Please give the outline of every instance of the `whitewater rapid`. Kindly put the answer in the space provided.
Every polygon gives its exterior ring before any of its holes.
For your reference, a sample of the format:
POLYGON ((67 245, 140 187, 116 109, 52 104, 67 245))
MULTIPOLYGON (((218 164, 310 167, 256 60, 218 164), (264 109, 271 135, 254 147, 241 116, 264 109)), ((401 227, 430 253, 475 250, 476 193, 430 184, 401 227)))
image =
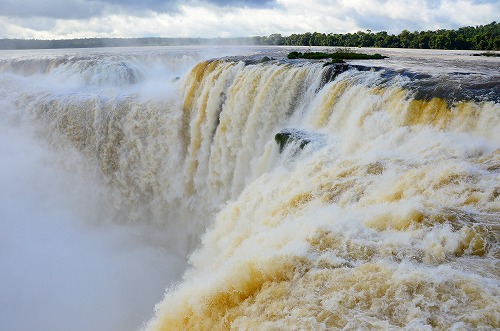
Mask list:
MULTIPOLYGON (((131 289, 159 290, 155 311, 134 320, 116 317, 91 328, 95 330, 124 330, 123 319, 132 330, 150 318, 143 330, 354 330, 365 329, 402 330, 492 330, 500 327, 499 273, 500 151, 500 118, 499 89, 498 60, 468 60, 467 54, 434 54, 427 68, 407 53, 379 62, 353 62, 347 71, 336 75, 321 61, 286 60, 284 50, 264 49, 273 60, 261 62, 263 51, 245 50, 246 56, 213 59, 192 49, 64 54, 37 54, 29 58, 3 56, 0 62, 1 123, 16 139, 2 143, 3 201, 9 195, 7 187, 19 182, 10 176, 18 171, 26 191, 35 186, 40 192, 29 207, 51 200, 47 215, 64 212, 69 217, 41 217, 35 212, 22 217, 21 208, 3 208, 2 225, 13 238, 24 238, 24 232, 11 224, 32 224, 33 220, 47 220, 48 226, 73 234, 80 226, 100 229, 89 245, 77 245, 73 257, 107 273, 116 262, 123 272, 103 279, 96 288, 105 289, 117 280, 123 300, 111 300, 103 315, 118 315, 140 294, 128 295, 131 289), (284 129, 292 129, 309 139, 307 144, 292 139, 281 149, 274 136, 284 129), (128 256, 146 275, 130 279, 120 261, 128 256), (27 171, 20 173, 8 155, 16 155, 27 171), (147 287, 147 274, 162 275, 164 282, 155 277, 155 287, 147 287), (21 147, 36 152, 27 157, 17 152, 21 147), (155 266, 140 265, 146 256, 155 266), (47 187, 56 193, 44 197, 47 187), (40 163, 49 166, 39 173, 40 163)), ((19 269, 15 262, 35 263, 13 243, 2 244, 13 251, 0 256, 0 263, 12 270, 9 280, 19 269)), ((53 285, 58 300, 70 302, 78 293, 53 285)), ((3 286, 5 304, 27 295, 3 286)), ((72 242, 65 240, 41 258, 53 263, 51 256, 72 242)), ((55 268, 61 279, 70 282, 74 275, 55 268)), ((0 316, 0 325, 16 325, 6 314, 0 316)), ((34 239, 25 245, 43 248, 47 242, 34 239)), ((11 200, 21 204, 27 194, 22 192, 11 200)), ((36 281, 37 275, 23 279, 28 284, 36 281)), ((38 225, 29 234, 47 230, 38 225)), ((47 325, 53 329, 65 329, 56 323, 47 325)), ((90 278, 81 282, 92 289, 90 278)), ((33 325, 44 318, 33 316, 33 325)))

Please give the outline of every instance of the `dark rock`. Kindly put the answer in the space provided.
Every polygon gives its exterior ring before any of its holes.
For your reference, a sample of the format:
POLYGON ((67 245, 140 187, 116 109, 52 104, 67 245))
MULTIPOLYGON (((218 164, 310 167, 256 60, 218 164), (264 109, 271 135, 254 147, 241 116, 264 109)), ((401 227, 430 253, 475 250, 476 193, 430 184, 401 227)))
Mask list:
POLYGON ((500 57, 500 53, 490 52, 484 52, 482 53, 476 53, 471 55, 474 56, 478 56, 495 57, 500 57))
POLYGON ((326 137, 322 134, 310 132, 304 130, 300 130, 291 128, 286 128, 278 132, 275 136, 275 140, 279 147, 280 153, 282 152, 286 145, 293 142, 297 142, 302 150, 307 144, 315 142, 320 143, 324 143, 326 137))
POLYGON ((334 80, 339 74, 344 72, 348 70, 350 66, 346 63, 325 63, 324 67, 328 67, 323 70, 321 80, 319 85, 315 92, 317 92, 322 89, 325 85, 334 80))

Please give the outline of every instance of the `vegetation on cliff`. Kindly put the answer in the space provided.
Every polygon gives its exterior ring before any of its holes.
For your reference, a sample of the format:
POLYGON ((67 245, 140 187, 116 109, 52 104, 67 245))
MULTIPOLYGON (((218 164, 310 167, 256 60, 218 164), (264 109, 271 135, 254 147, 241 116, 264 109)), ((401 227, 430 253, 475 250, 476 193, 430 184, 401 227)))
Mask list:
POLYGON ((354 52, 348 49, 339 49, 332 53, 316 52, 307 52, 303 53, 295 51, 288 54, 288 59, 311 59, 315 60, 320 59, 331 59, 331 63, 341 63, 347 59, 382 59, 387 57, 383 56, 377 53, 375 54, 366 54, 354 52))

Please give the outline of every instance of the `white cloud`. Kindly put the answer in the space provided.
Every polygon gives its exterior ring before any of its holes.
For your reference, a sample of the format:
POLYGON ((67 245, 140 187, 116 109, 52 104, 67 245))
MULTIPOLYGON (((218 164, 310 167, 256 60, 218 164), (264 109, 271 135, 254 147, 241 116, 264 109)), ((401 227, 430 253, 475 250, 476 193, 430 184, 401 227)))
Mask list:
POLYGON ((466 25, 486 24, 495 20, 500 8, 500 1, 474 0, 428 0, 424 1, 406 0, 318 0, 283 0, 269 1, 231 0, 233 1, 211 0, 168 1, 154 0, 141 2, 125 0, 94 0, 92 10, 85 11, 81 14, 63 15, 65 8, 73 10, 89 0, 68 0, 68 6, 58 10, 55 17, 31 10, 31 16, 10 15, 9 12, 20 12, 12 0, 0 0, 0 32, 0 37, 19 38, 44 38, 125 37, 159 36, 166 37, 230 37, 264 35, 279 33, 285 35, 308 32, 343 33, 369 29, 376 31, 386 30, 391 33, 399 33, 402 29, 415 30, 431 30, 441 28, 456 28, 466 25))

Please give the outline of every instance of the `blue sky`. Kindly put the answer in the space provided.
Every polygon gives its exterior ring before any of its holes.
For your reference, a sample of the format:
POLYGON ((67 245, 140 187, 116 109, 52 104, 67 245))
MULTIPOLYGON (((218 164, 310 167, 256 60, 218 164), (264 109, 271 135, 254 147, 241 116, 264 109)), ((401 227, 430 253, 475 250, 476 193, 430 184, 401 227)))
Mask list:
POLYGON ((316 1, 306 0, 169 0, 16 0, 0 0, 0 38, 37 38, 42 39, 100 37, 229 37, 267 35, 274 33, 280 33, 285 36, 294 33, 314 32, 335 33, 344 33, 370 29, 375 32, 384 30, 390 33, 398 33, 404 29, 413 30, 432 30, 442 28, 457 28, 463 26, 485 24, 500 20, 500 0, 320 0, 316 1))

